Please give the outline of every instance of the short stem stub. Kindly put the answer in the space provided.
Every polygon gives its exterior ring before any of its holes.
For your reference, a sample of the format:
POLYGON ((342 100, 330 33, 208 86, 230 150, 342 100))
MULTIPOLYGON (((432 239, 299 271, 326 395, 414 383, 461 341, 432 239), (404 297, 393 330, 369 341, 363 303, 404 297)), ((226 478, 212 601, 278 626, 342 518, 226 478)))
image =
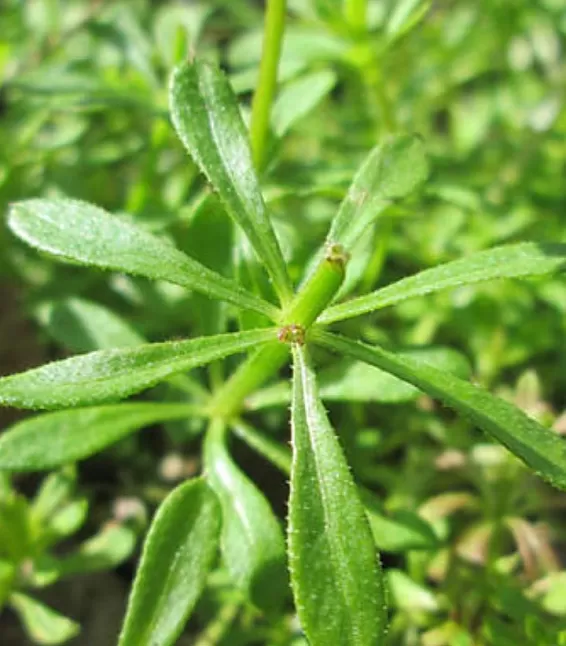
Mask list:
POLYGON ((284 314, 282 321, 283 325, 298 325, 309 328, 335 296, 344 279, 346 266, 349 255, 339 243, 328 242, 325 247, 323 258, 315 270, 290 305, 288 309, 284 314))

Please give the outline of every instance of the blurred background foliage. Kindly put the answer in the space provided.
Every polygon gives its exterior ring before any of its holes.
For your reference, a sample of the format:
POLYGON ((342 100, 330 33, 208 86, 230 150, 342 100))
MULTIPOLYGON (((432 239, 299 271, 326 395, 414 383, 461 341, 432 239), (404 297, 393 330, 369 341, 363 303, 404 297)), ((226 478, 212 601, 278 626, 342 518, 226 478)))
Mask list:
MULTIPOLYGON (((421 133, 430 156, 432 175, 423 192, 408 203, 391 206, 377 227, 354 248, 343 297, 497 244, 522 240, 566 241, 566 8, 562 0, 374 0, 368 4, 368 29, 345 26, 341 3, 324 0, 291 0, 263 186, 294 280, 299 281, 362 157, 382 137, 397 130, 421 133)), ((179 143, 167 116, 167 86, 171 67, 193 54, 218 60, 226 70, 247 114, 261 55, 263 3, 246 0, 175 2, 80 0, 3 0, 0 36, 0 213, 10 202, 32 196, 69 196, 89 201, 146 226, 214 269, 268 290, 261 275, 242 275, 248 250, 179 143)), ((386 381, 372 369, 330 364, 333 359, 320 351, 324 396, 358 481, 378 500, 372 526, 388 572, 392 607, 390 645, 455 646, 525 644, 548 646, 566 643, 565 500, 475 430, 412 389, 386 381)), ((338 325, 359 338, 433 353, 434 361, 491 388, 558 432, 566 434, 566 283, 560 277, 543 281, 491 283, 437 294, 338 325)), ((4 374, 73 352, 230 330, 235 312, 171 285, 61 265, 27 250, 0 223, 0 371, 4 374)), ((140 536, 148 514, 176 481, 199 471, 199 422, 190 420, 141 433, 77 467, 79 495, 91 504, 81 541, 110 521, 140 536)), ((224 572, 218 570, 187 631, 188 644, 303 644, 291 615, 267 619, 235 601, 224 572)), ((287 392, 285 384, 272 384, 250 398, 248 419, 282 445, 287 442, 287 392)), ((234 455, 285 517, 286 478, 235 439, 234 455)), ((68 599, 57 609, 83 623, 83 633, 71 644, 109 644, 92 631, 104 610, 68 599)), ((35 494, 40 481, 28 475, 0 488, 0 532, 14 522, 5 510, 35 494)), ((134 562, 130 548, 108 564, 125 563, 96 585, 118 589, 112 603, 120 618, 134 562)), ((234 364, 229 362, 195 374, 192 388, 218 385, 234 364)), ((28 643, 6 614, 0 618, 8 646, 28 643)), ((187 397, 187 393, 166 392, 167 398, 187 397)), ((21 589, 35 584, 24 576, 21 589)), ((80 545, 70 540, 62 552, 80 545)))

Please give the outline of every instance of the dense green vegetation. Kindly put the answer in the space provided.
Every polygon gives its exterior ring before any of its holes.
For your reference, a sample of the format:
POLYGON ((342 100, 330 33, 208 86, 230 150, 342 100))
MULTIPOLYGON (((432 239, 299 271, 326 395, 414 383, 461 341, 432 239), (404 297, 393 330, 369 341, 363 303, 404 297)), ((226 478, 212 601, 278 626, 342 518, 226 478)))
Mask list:
POLYGON ((554 646, 566 644, 565 522, 566 434, 566 230, 566 10, 562 1, 292 0, 214 0, 198 2, 8 0, 2 8, 0 123, 0 295, 0 421, 0 632, 7 646, 28 644, 290 646, 554 646), (114 620, 87 590, 93 580, 114 611, 114 620), (88 599, 89 612, 60 598, 65 589, 88 599))

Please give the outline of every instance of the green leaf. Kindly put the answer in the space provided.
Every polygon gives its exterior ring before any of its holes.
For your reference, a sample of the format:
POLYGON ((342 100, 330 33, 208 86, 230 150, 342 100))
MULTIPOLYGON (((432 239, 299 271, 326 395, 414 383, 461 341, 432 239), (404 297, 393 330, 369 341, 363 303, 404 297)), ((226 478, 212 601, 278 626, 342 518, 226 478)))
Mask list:
POLYGON ((32 511, 35 518, 39 523, 46 523, 63 506, 69 501, 76 486, 76 469, 73 467, 68 467, 52 473, 44 478, 32 504, 32 511))
POLYGON ((208 63, 199 60, 186 63, 176 68, 171 79, 170 98, 172 120, 179 136, 189 153, 216 190, 230 216, 241 226, 272 279, 277 292, 285 301, 290 298, 292 291, 284 260, 261 194, 258 179, 254 170, 247 134, 236 99, 228 80, 218 68, 208 63))
POLYGON ((434 593, 430 590, 412 580, 406 573, 401 570, 393 569, 387 572, 388 585, 392 599, 392 604, 396 607, 407 611, 434 612, 439 610, 439 604, 437 598, 434 593))
MULTIPOLYGON (((417 397, 420 393, 414 387, 386 372, 363 363, 346 361, 337 363, 321 373, 319 381, 321 398, 325 401, 348 401, 394 403, 409 401, 417 397)), ((432 347, 425 347, 401 351, 401 355, 423 360, 461 376, 468 377, 470 373, 470 367, 464 357, 455 351, 448 348, 432 347)))
POLYGON ((390 44, 404 35, 414 28, 424 17, 430 8, 430 0, 402 0, 394 5, 394 8, 385 28, 388 42, 390 44))
POLYGON ((138 275, 152 279, 169 281, 218 299, 227 301, 239 307, 252 309, 273 318, 276 314, 275 308, 242 288, 232 281, 214 272, 177 250, 172 244, 149 233, 122 218, 111 215, 102 209, 82 201, 67 199, 31 199, 14 204, 10 210, 8 222, 13 232, 31 246, 65 261, 138 275))
POLYGON ((52 515, 44 527, 44 535, 43 540, 49 539, 49 543, 53 543, 76 532, 84 523, 88 514, 88 501, 85 499, 79 499, 70 502, 52 515))
POLYGON ((0 501, 0 558, 6 558, 18 564, 25 559, 34 556, 37 538, 37 524, 33 522, 32 514, 27 500, 22 494, 13 493, 0 501))
POLYGON ((354 245, 364 232, 393 201, 405 197, 421 184, 428 177, 428 165, 422 140, 418 135, 404 134, 390 137, 371 151, 360 167, 333 221, 327 238, 329 242, 342 244, 347 251, 351 251, 354 245))
POLYGON ((519 243, 482 251, 460 259, 423 271, 368 294, 329 308, 321 316, 318 322, 325 324, 359 315, 398 303, 407 299, 446 289, 502 278, 523 278, 531 276, 539 276, 563 271, 566 267, 566 244, 519 243))
POLYGON ((129 557, 132 553, 136 544, 136 536, 134 530, 118 525, 111 525, 104 528, 96 535, 81 544, 76 552, 62 559, 59 564, 59 572, 63 575, 109 570, 117 566, 129 557))
MULTIPOLYGON (((248 290, 269 301, 273 299, 273 289, 271 284, 248 239, 241 230, 236 229, 234 233, 234 242, 232 252, 232 256, 234 267, 234 276, 238 283, 248 290)), ((252 329, 260 327, 265 327, 267 322, 265 317, 255 312, 240 310, 238 314, 239 326, 240 330, 252 329)))
POLYGON ((10 594, 18 573, 16 565, 13 563, 0 559, 0 613, 4 605, 10 594))
POLYGON ((157 512, 145 542, 140 563, 133 586, 123 627, 118 646, 168 646, 174 644, 203 589, 217 550, 220 525, 220 509, 216 497, 205 481, 199 478, 182 484, 169 494, 157 512))
POLYGON ((557 433, 540 425, 511 404, 494 396, 482 389, 428 364, 394 354, 376 346, 371 346, 335 335, 317 331, 313 336, 314 341, 337 352, 381 368, 408 382, 457 411, 487 433, 495 438, 536 472, 555 486, 566 490, 566 443, 557 433))
POLYGON ((188 51, 194 49, 204 26, 207 20, 215 8, 211 6, 192 4, 167 4, 156 7, 152 28, 154 33, 155 49, 166 67, 170 68, 188 55, 188 51), (178 58, 179 52, 183 57, 178 58))
POLYGON ((29 579, 30 584, 36 587, 44 587, 65 576, 108 570, 112 569, 131 556, 136 544, 136 533, 131 528, 113 524, 109 524, 96 535, 80 545, 78 550, 66 557, 55 557, 44 551, 34 562, 34 567, 29 579))
MULTIPOLYGON (((237 278, 233 270, 232 253, 234 246, 233 222, 227 215, 216 195, 204 189, 203 197, 197 201, 195 207, 191 209, 190 218, 186 226, 186 232, 180 236, 179 244, 184 252, 196 260, 204 263, 212 269, 224 275, 229 275, 236 280, 241 287, 248 288, 245 284, 237 278)), ((207 334, 220 333, 226 330, 227 309, 224 303, 197 296, 193 296, 191 304, 193 320, 193 324, 200 333, 207 334)), ((261 316, 256 312, 252 312, 248 310, 239 310, 237 315, 242 316, 244 312, 251 316, 261 316)))
POLYGON ((121 404, 47 413, 18 422, 3 433, 0 437, 0 469, 14 471, 25 471, 46 470, 85 458, 107 447, 143 427, 167 420, 184 418, 193 414, 194 408, 186 404, 134 403, 121 404))
POLYGON ((291 453, 288 447, 275 439, 257 430, 253 427, 239 419, 233 422, 232 429, 237 436, 245 442, 253 449, 273 464, 286 475, 290 475, 291 461, 291 453))
POLYGON ((273 130, 276 136, 281 138, 291 129, 294 124, 314 109, 317 105, 333 88, 337 81, 336 74, 327 68, 306 74, 288 83, 281 89, 273 106, 271 118, 273 130))
POLYGON ((315 377, 304 349, 297 345, 293 347, 294 365, 292 415, 293 455, 289 509, 289 557, 292 582, 299 619, 311 644, 334 644, 357 646, 375 646, 383 643, 386 623, 382 574, 364 509, 338 441, 328 421, 317 391, 315 377))
POLYGON ((222 529, 221 546, 224 560, 237 586, 244 591, 255 605, 267 612, 280 610, 289 590, 286 566, 285 545, 283 534, 267 500, 251 481, 243 474, 233 461, 225 446, 226 428, 219 422, 214 422, 208 430, 205 442, 204 456, 207 475, 211 486, 218 496, 222 507, 222 529))
POLYGON ((80 629, 79 625, 36 600, 20 593, 13 593, 10 598, 9 603, 19 616, 23 623, 27 632, 36 644, 47 645, 60 644, 70 639, 79 633, 80 629))
POLYGON ((408 550, 427 549, 434 549, 439 547, 439 542, 430 525, 416 514, 403 509, 385 516, 377 501, 374 494, 368 490, 359 488, 361 498, 364 504, 376 546, 381 550, 389 552, 404 552, 408 550))
MULTIPOLYGON (((419 396, 420 391, 406 382, 386 372, 364 363, 345 360, 336 363, 328 368, 321 370, 318 376, 320 397, 324 401, 344 401, 394 403, 410 401, 419 396)), ((472 370, 464 356, 450 348, 436 347, 423 347, 406 350, 402 350, 399 354, 433 363, 438 367, 451 372, 460 377, 468 378, 472 370)), ((288 382, 279 382, 253 393, 246 400, 246 409, 259 410, 263 408, 289 404, 291 397, 291 390, 288 382)))
POLYGON ((144 338, 112 311, 96 303, 77 298, 47 302, 37 308, 37 315, 41 323, 50 335, 62 346, 74 352, 86 352, 103 349, 140 345, 145 342, 144 338))
POLYGON ((51 363, 22 373, 0 378, 0 403, 23 408, 58 408, 80 406, 115 401, 148 388, 170 376, 236 353, 243 352, 275 337, 274 330, 260 330, 205 337, 183 341, 150 344, 112 350, 103 350, 51 363))

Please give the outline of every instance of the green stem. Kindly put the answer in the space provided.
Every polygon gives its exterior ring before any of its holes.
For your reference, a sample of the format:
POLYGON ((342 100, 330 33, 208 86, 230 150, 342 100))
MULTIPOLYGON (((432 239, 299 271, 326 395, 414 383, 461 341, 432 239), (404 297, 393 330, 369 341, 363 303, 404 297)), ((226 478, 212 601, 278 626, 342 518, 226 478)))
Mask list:
POLYGON ((339 244, 330 244, 326 246, 325 254, 314 272, 297 294, 282 316, 279 341, 267 344, 259 349, 240 366, 232 376, 217 392, 210 402, 209 411, 210 416, 231 419, 239 413, 247 396, 260 386, 283 366, 288 358, 289 350, 288 343, 293 342, 304 343, 304 332, 310 327, 336 294, 344 279, 347 255, 339 244))
POLYGON ((217 392, 210 402, 209 407, 210 415, 217 418, 230 419, 237 415, 243 405, 245 398, 263 383, 267 379, 284 365, 289 353, 289 349, 286 343, 276 342, 266 344, 249 357, 224 384, 217 392))
POLYGON ((268 0, 266 13, 262 53, 259 75, 258 85, 253 99, 250 132, 252 155, 256 168, 261 171, 265 163, 266 144, 269 126, 270 115, 277 81, 277 73, 285 24, 286 0, 268 0))
POLYGON ((304 285, 283 315, 282 320, 283 325, 298 325, 308 329, 319 315, 328 305, 337 292, 344 279, 347 258, 340 245, 331 245, 327 248, 325 256, 311 276, 304 285))
POLYGON ((347 23, 357 32, 365 31, 367 23, 367 0, 344 0, 344 16, 347 23))
POLYGON ((199 637, 194 646, 213 646, 219 643, 234 621, 237 614, 241 606, 240 600, 235 602, 230 602, 223 606, 214 620, 208 626, 204 632, 199 637))
POLYGON ((396 118, 393 108, 385 87, 382 71, 382 62, 380 58, 372 52, 367 62, 361 70, 362 75, 368 96, 368 100, 374 112, 378 114, 380 118, 380 133, 381 135, 393 132, 397 129, 396 118))

